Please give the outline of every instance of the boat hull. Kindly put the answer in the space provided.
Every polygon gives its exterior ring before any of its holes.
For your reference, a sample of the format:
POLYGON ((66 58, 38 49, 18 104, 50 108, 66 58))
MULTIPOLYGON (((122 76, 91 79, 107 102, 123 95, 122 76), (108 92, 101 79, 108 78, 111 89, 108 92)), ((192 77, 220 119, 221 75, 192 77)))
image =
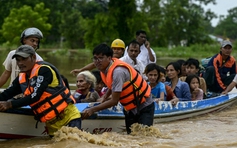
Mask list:
MULTIPOLYGON (((163 122, 167 122, 184 119, 213 112, 214 111, 221 110, 229 106, 237 101, 237 93, 228 95, 221 96, 201 101, 194 101, 180 102, 174 107, 170 102, 162 101, 157 104, 155 102, 155 107, 154 122, 157 123, 163 122)), ((45 128, 45 124, 40 122, 36 122, 29 107, 23 107, 23 108, 11 111, 5 112, 0 112, 0 116, 1 120, 0 125, 0 139, 10 139, 29 138, 37 136, 47 136, 47 132, 45 128)), ((103 110, 98 112, 88 119, 82 120, 82 130, 92 133, 100 134, 104 132, 125 132, 125 124, 123 112, 123 108, 120 104, 111 108, 103 110)), ((81 111, 85 109, 99 104, 97 103, 80 103, 76 104, 77 108, 81 111)))

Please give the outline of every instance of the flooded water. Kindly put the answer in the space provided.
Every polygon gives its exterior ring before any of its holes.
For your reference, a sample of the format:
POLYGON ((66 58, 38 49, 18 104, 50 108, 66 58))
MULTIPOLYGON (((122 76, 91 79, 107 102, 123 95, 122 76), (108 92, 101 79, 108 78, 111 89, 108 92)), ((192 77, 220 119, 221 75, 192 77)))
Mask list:
MULTIPOLYGON (((134 132, 130 136, 125 133, 114 133, 109 132, 98 135, 94 135, 71 128, 64 128, 59 131, 53 139, 46 137, 40 137, 28 139, 1 141, 0 144, 0 148, 75 148, 79 147, 88 148, 120 147, 135 148, 139 147, 168 148, 228 148, 233 148, 237 147, 237 105, 234 105, 220 112, 208 114, 197 117, 184 120, 166 123, 155 123, 152 128, 148 128, 134 127, 134 132)), ((75 77, 70 74, 70 71, 75 68, 79 68, 91 62, 90 57, 91 57, 91 53, 80 54, 76 52, 66 52, 63 57, 56 54, 46 54, 49 52, 37 52, 47 61, 55 65, 63 75, 67 77, 70 83, 74 83, 75 77)), ((161 65, 166 65, 170 60, 165 59, 156 62, 161 65)), ((3 62, 5 55, 1 53, 1 63, 3 62)), ((0 71, 2 74, 3 68, 2 66, 0 71)))
POLYGON ((3 148, 75 148, 79 147, 88 148, 93 147, 93 148, 116 147, 121 147, 134 148, 138 147, 169 148, 226 148, 237 148, 237 104, 230 107, 225 109, 221 111, 192 118, 178 121, 166 123, 155 123, 153 127, 144 129, 138 126, 134 126, 133 134, 129 135, 125 133, 121 133, 107 132, 99 135, 86 133, 73 128, 69 128, 65 127, 56 133, 55 137, 51 139, 47 137, 42 137, 27 139, 4 141, 0 142, 0 147, 3 148))

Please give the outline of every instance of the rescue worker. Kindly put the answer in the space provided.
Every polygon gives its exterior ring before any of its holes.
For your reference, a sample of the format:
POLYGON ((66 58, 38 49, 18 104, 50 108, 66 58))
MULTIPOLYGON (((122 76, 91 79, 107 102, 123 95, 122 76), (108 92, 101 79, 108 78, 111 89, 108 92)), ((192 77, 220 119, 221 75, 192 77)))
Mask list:
POLYGON ((83 118, 86 118, 90 116, 95 112, 111 107, 118 104, 119 101, 123 105, 124 109, 125 121, 127 133, 130 134, 131 130, 130 128, 132 124, 137 123, 149 126, 153 125, 154 109, 154 103, 151 97, 151 88, 138 72, 130 65, 116 58, 112 58, 113 54, 113 50, 105 44, 100 44, 94 48, 93 53, 93 61, 95 65, 100 72, 103 81, 109 89, 108 89, 106 93, 103 97, 102 103, 96 106, 90 108, 83 111, 83 118), (112 96, 108 101, 107 98, 111 95, 112 96))
MULTIPOLYGON (((116 39, 111 43, 111 47, 113 50, 113 56, 114 58, 118 58, 118 59, 122 57, 124 53, 125 47, 125 43, 120 39, 116 39)), ((81 72, 86 70, 90 70, 89 71, 95 68, 96 68, 94 64, 95 63, 91 63, 87 65, 80 69, 75 69, 70 72, 71 73, 74 75, 76 75, 81 72)))
MULTIPOLYGON (((5 71, 2 74, 0 78, 0 87, 2 87, 8 80, 11 75, 10 85, 11 84, 13 80, 17 77, 20 70, 19 69, 16 63, 16 60, 14 59, 12 59, 12 57, 14 54, 16 50, 13 50, 9 52, 7 57, 4 62, 3 65, 5 67, 5 71)), ((32 46, 35 50, 39 49, 40 41, 42 38, 43 40, 43 35, 41 31, 37 28, 33 27, 25 29, 23 32, 22 32, 20 41, 22 45, 27 45, 32 46)), ((43 60, 36 52, 36 60, 39 61, 43 61, 43 60)))
POLYGON ((19 74, 8 89, 4 90, 0 95, 0 111, 5 111, 12 108, 16 108, 24 106, 29 105, 33 111, 36 120, 38 121, 45 122, 49 135, 53 136, 54 131, 55 132, 63 126, 76 127, 81 129, 81 116, 78 110, 74 105, 75 101, 67 87, 65 85, 58 71, 54 66, 49 63, 42 61, 36 61, 36 56, 34 48, 28 45, 21 45, 15 52, 11 59, 16 59, 17 64, 20 70, 19 74), (16 95, 20 94, 22 93, 25 95, 20 99, 11 99, 16 95))

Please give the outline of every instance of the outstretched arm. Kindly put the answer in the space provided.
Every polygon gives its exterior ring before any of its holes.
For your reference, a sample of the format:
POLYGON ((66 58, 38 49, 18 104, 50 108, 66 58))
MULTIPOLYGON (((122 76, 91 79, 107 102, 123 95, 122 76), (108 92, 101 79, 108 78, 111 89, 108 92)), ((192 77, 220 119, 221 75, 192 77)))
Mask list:
POLYGON ((222 94, 226 94, 232 90, 237 84, 236 82, 232 81, 228 86, 222 93, 222 94))
POLYGON ((5 70, 2 74, 0 78, 0 88, 6 83, 9 78, 11 74, 11 71, 5 70))
POLYGON ((91 70, 95 68, 96 68, 94 64, 95 63, 91 63, 87 65, 80 69, 75 69, 70 72, 70 73, 74 75, 74 76, 83 71, 88 70, 90 71, 91 70))
POLYGON ((89 117, 90 116, 95 112, 111 107, 118 104, 120 96, 121 93, 119 92, 113 92, 112 94, 112 98, 110 100, 106 101, 105 102, 93 107, 87 109, 82 112, 83 116, 82 118, 84 119, 89 117))

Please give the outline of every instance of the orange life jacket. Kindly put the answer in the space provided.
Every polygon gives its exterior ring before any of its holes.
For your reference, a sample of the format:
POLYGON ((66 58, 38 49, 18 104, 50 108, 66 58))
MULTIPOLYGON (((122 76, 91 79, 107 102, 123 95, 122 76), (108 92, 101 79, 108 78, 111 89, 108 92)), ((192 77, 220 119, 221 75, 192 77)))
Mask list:
POLYGON ((26 78, 26 73, 20 73, 19 76, 19 82, 24 96, 31 95, 32 97, 37 94, 34 93, 34 89, 37 89, 37 86, 42 79, 38 74, 40 67, 44 66, 49 67, 52 72, 53 76, 53 80, 57 80, 58 81, 57 86, 53 87, 49 84, 47 88, 43 93, 38 101, 31 104, 30 105, 35 115, 36 120, 43 122, 49 121, 50 120, 56 117, 59 117, 60 113, 63 112, 70 102, 75 103, 75 101, 67 87, 65 85, 61 77, 56 68, 52 65, 46 62, 42 61, 38 62, 36 62, 31 72, 29 79, 26 78))
POLYGON ((120 60, 113 58, 113 62, 111 66, 110 66, 106 75, 105 74, 101 72, 101 76, 103 81, 107 86, 107 87, 111 89, 113 80, 112 81, 113 73, 114 69, 119 66, 121 66, 127 68, 131 76, 129 81, 128 81, 123 84, 123 88, 121 93, 120 96, 120 102, 124 107, 127 111, 131 110, 137 107, 146 101, 146 98, 150 97, 151 92, 151 88, 150 87, 147 83, 142 77, 133 67, 126 63, 120 60))

